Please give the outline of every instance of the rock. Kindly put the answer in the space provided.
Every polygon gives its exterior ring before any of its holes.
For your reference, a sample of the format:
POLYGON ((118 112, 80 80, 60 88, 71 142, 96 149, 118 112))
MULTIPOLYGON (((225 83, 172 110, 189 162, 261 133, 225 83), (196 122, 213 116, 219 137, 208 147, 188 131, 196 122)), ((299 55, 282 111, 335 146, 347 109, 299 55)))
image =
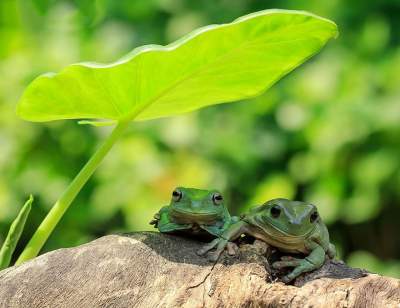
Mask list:
POLYGON ((203 243, 181 237, 150 232, 140 232, 131 234, 106 236, 84 245, 73 248, 61 249, 47 253, 17 267, 12 267, 0 272, 0 307, 188 307, 395 307, 400 308, 400 280, 368 273, 362 270, 349 268, 341 261, 329 261, 319 270, 299 277, 293 285, 286 285, 280 282, 276 282, 275 273, 268 273, 268 261, 262 252, 267 251, 259 243, 241 245, 239 255, 232 257, 224 254, 217 263, 211 263, 194 253, 203 243))

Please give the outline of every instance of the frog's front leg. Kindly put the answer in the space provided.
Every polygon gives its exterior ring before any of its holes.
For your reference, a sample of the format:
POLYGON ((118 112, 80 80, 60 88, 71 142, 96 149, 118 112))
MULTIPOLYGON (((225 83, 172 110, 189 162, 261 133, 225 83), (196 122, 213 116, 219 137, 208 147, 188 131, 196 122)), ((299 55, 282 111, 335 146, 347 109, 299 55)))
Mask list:
POLYGON ((154 214, 153 218, 154 219, 149 222, 150 225, 154 225, 154 228, 158 228, 159 224, 165 223, 168 222, 169 218, 168 217, 169 206, 164 206, 155 214, 154 214))
POLYGON ((233 223, 234 222, 230 219, 228 219, 223 222, 222 221, 214 224, 212 225, 200 225, 201 228, 205 230, 209 233, 217 237, 220 237, 233 223))
POLYGON ((205 245, 199 250, 197 252, 198 255, 205 255, 209 251, 216 247, 217 247, 215 251, 210 255, 209 259, 212 261, 216 261, 227 246, 229 242, 238 238, 245 231, 247 223, 242 221, 238 221, 238 222, 231 225, 228 228, 225 232, 223 232, 221 236, 215 239, 209 243, 205 245))
POLYGON ((224 231, 224 229, 220 226, 200 225, 200 227, 216 237, 222 236, 221 235, 224 231))
POLYGON ((180 230, 187 230, 192 228, 192 224, 179 224, 171 222, 161 225, 159 223, 158 230, 163 233, 167 233, 180 230))
POLYGON ((280 269, 286 267, 294 267, 293 271, 292 271, 281 279, 286 283, 287 283, 294 279, 304 272, 308 272, 321 267, 325 260, 325 252, 323 248, 318 245, 312 251, 305 259, 301 259, 290 257, 285 256, 281 258, 281 261, 274 262, 272 265, 275 269, 280 269))
POLYGON ((154 215, 154 220, 149 223, 153 224, 160 232, 165 233, 181 230, 186 230, 191 228, 193 224, 179 224, 171 220, 170 216, 169 215, 169 206, 164 206, 160 211, 154 215))
POLYGON ((329 243, 328 250, 327 249, 327 254, 331 259, 335 258, 336 254, 336 250, 335 246, 331 243, 329 243))

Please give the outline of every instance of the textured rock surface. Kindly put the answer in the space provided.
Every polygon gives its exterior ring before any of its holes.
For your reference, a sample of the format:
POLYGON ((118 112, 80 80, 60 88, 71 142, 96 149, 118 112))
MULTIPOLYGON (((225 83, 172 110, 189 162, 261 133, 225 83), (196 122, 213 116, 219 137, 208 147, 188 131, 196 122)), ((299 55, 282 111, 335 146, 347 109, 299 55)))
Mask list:
POLYGON ((267 259, 263 256, 266 248, 260 243, 241 245, 239 255, 235 257, 223 256, 218 263, 211 263, 195 254, 201 243, 180 237, 149 232, 126 235, 113 235, 104 237, 76 248, 62 249, 45 254, 18 267, 13 267, 0 272, 0 307, 173 307, 333 307, 400 307, 400 280, 367 273, 361 270, 349 268, 340 262, 328 261, 322 269, 297 279, 294 286, 287 286, 273 278, 269 272, 267 259))

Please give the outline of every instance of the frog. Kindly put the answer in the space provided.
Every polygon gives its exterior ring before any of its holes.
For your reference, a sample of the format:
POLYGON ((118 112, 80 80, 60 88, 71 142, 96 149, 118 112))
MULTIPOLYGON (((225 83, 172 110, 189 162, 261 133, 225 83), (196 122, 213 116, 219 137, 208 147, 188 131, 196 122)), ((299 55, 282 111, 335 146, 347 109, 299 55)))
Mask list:
POLYGON ((177 233, 181 232, 188 233, 192 235, 207 235, 213 238, 218 237, 234 222, 240 221, 237 216, 231 216, 225 204, 222 194, 217 190, 213 189, 209 190, 193 188, 177 187, 173 190, 170 204, 163 207, 154 215, 154 219, 150 223, 162 233, 177 233))
POLYGON ((299 201, 293 201, 283 198, 277 198, 268 201, 261 205, 253 208, 247 213, 241 216, 240 220, 230 225, 220 237, 203 246, 198 252, 199 255, 205 255, 214 248, 217 247, 215 251, 210 254, 210 260, 217 261, 220 255, 224 250, 228 242, 235 240, 244 234, 249 235, 268 244, 268 245, 276 248, 283 253, 296 254, 302 254, 305 258, 299 258, 288 255, 282 256, 280 260, 271 264, 274 269, 293 268, 289 273, 282 278, 282 282, 289 283, 303 273, 315 270, 321 267, 327 258, 334 258, 336 254, 335 246, 330 242, 328 230, 326 226, 323 222, 319 214, 316 206, 310 203, 299 201))

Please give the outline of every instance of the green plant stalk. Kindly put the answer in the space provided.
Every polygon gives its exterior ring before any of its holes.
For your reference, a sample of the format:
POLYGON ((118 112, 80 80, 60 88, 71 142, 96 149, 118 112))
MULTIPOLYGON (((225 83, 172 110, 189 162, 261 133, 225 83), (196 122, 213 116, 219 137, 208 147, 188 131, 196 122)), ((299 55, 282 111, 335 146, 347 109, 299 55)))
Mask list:
POLYGON ((0 270, 8 267, 10 263, 12 256, 20 237, 23 231, 27 218, 30 212, 33 200, 33 196, 31 194, 29 198, 25 203, 10 227, 6 238, 0 251, 0 270))
POLYGON ((91 176, 115 143, 125 130, 129 124, 129 122, 141 111, 138 111, 128 119, 126 119, 119 121, 112 132, 100 147, 81 170, 64 192, 60 198, 54 205, 40 225, 23 251, 17 260, 15 265, 18 265, 28 260, 37 256, 46 241, 58 223, 77 195, 91 176))

